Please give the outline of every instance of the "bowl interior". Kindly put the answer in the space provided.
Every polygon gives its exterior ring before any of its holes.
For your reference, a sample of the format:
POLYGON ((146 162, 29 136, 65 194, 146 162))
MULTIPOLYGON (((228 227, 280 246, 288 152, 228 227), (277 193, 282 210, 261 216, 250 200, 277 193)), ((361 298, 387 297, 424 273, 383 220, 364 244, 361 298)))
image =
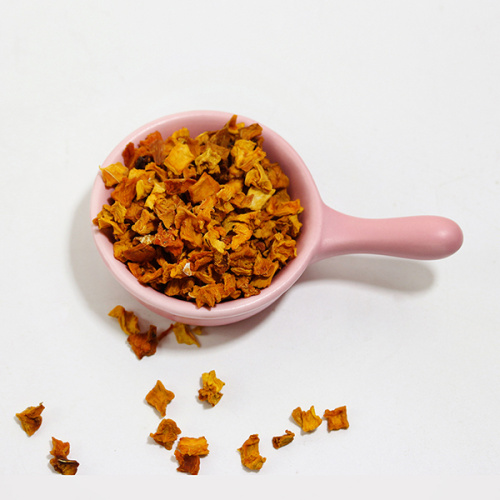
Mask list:
MULTIPOLYGON (((243 319, 259 312, 276 300, 299 278, 311 260, 320 237, 321 225, 321 199, 311 175, 303 161, 294 149, 275 132, 261 124, 264 138, 263 148, 271 161, 278 162, 290 179, 289 191, 292 198, 299 198, 305 210, 300 217, 303 224, 297 247, 298 256, 276 274, 271 285, 256 296, 238 299, 218 304, 210 310, 203 308, 198 309, 195 304, 179 299, 168 297, 153 289, 140 284, 124 264, 114 258, 112 244, 107 237, 93 226, 93 234, 97 248, 105 263, 115 278, 140 302, 153 311, 172 320, 185 322, 189 324, 206 326, 229 323, 243 319)), ((130 141, 135 144, 152 132, 159 131, 165 139, 179 128, 187 127, 193 137, 205 131, 220 129, 230 119, 233 114, 215 111, 192 111, 163 117, 153 121, 136 130, 121 141, 113 150, 103 163, 102 167, 122 160, 122 151, 130 141)), ((103 205, 109 202, 111 190, 105 188, 99 172, 93 187, 91 199, 91 220, 99 213, 103 205)), ((246 117, 238 116, 238 122, 243 122, 248 125, 256 121, 246 117)))

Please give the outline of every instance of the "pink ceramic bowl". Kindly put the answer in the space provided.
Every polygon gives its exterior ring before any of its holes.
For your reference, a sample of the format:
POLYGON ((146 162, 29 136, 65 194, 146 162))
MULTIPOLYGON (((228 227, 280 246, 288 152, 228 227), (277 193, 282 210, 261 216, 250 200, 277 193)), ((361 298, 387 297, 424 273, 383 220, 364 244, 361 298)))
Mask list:
MULTIPOLYGON (((93 234, 97 248, 105 263, 119 283, 141 303, 154 312, 172 320, 194 325, 206 326, 223 325, 246 319, 260 312, 273 303, 295 283, 310 263, 329 257, 345 254, 368 253, 415 259, 439 259, 449 256, 459 249, 463 240, 462 231, 456 223, 448 219, 435 216, 420 216, 386 219, 366 219, 354 217, 338 212, 324 204, 309 170, 295 150, 278 134, 262 125, 264 141, 263 147, 271 161, 278 162, 290 179, 289 192, 293 198, 299 198, 304 208, 301 218, 303 226, 298 242, 298 256, 276 275, 270 287, 262 291, 259 295, 218 304, 213 309, 197 308, 195 304, 166 296, 149 287, 140 284, 123 263, 114 258, 112 245, 108 238, 93 226, 93 234)), ((129 142, 136 143, 158 129, 165 138, 175 131, 186 126, 193 137, 204 131, 219 129, 233 116, 229 113, 214 111, 190 111, 163 117, 145 125, 122 140, 104 161, 103 167, 122 160, 122 151, 129 142)), ((91 219, 95 218, 110 197, 110 190, 106 189, 99 173, 95 181, 91 198, 91 219)), ((238 120, 248 125, 256 121, 239 115, 238 120)))

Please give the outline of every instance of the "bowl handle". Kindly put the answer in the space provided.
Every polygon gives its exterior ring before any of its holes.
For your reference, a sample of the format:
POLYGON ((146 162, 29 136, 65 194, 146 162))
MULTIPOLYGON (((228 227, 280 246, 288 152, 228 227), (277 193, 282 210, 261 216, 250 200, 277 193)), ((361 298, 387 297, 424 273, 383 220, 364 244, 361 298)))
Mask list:
POLYGON ((374 254, 413 259, 426 260, 440 259, 450 256, 460 248, 463 242, 463 233, 459 226, 452 220, 437 216, 416 216, 381 219, 366 219, 343 214, 325 205, 323 205, 323 224, 320 243, 312 260, 316 261, 332 256, 350 254, 374 254))

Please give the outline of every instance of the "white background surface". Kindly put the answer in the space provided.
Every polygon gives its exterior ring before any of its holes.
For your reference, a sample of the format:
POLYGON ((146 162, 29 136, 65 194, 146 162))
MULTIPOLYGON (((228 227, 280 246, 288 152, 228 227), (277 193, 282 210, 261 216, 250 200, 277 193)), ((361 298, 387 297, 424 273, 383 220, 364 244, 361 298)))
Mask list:
POLYGON ((143 400, 158 378, 177 395, 166 411, 188 436, 206 435, 211 453, 202 460, 200 475, 229 477, 369 475, 374 476, 442 476, 497 475, 500 466, 499 397, 500 321, 498 316, 500 160, 500 3, 492 1, 271 1, 155 2, 107 1, 39 2, 20 0, 5 10, 0 19, 1 61, 0 121, 2 173, 0 404, 0 471, 3 475, 52 476, 48 460, 51 436, 71 442, 70 457, 80 461, 79 476, 179 476, 171 453, 148 440, 161 419, 143 400), (166 338, 155 356, 138 361, 108 311, 118 303, 138 313, 143 325, 167 326, 169 322, 144 309, 119 287, 101 262, 91 237, 89 194, 100 163, 125 135, 154 118, 190 109, 216 109, 249 116, 277 131, 293 145, 311 170, 326 204, 351 215, 374 217, 431 214, 450 217, 461 225, 466 239, 458 254, 442 261, 421 262, 374 256, 347 256, 325 260, 310 267, 296 285, 277 303, 261 315, 233 326, 207 328, 201 347, 178 345, 173 337, 166 338), (314 406, 317 412, 347 404, 350 429, 328 434, 325 424, 311 435, 302 435, 289 416, 293 408, 314 406), (226 384, 220 405, 208 409, 196 400, 202 372, 213 369, 226 384), (258 474, 243 470, 236 450, 251 433, 258 433, 266 463, 258 474), (14 413, 44 401, 43 427, 29 439, 20 428, 14 413), (294 443, 278 451, 272 449, 271 438, 287 429, 297 433, 294 443))

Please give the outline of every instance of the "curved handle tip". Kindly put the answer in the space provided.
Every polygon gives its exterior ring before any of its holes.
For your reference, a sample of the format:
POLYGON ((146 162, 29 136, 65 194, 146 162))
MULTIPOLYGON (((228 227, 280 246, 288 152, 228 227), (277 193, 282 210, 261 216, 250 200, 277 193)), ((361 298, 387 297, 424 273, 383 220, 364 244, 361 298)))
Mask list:
POLYGON ((355 217, 343 214, 325 206, 323 221, 323 237, 317 252, 315 260, 337 255, 354 254, 374 254, 422 260, 433 260, 447 257, 458 251, 462 245, 464 237, 461 229, 458 224, 448 218, 437 216, 416 216, 380 219, 371 219, 355 217))

